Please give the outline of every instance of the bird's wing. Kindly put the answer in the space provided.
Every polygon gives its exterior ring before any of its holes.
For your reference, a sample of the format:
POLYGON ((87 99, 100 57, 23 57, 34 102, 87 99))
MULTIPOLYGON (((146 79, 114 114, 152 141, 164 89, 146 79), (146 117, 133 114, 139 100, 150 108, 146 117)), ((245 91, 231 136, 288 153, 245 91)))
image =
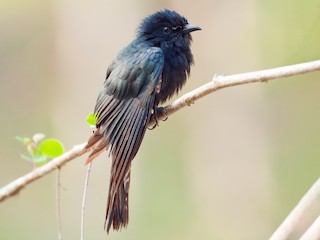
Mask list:
MULTIPOLYGON (((153 107, 155 95, 160 88, 162 71, 164 64, 164 58, 162 50, 156 47, 142 47, 138 45, 133 46, 129 45, 128 47, 123 49, 108 69, 107 76, 104 86, 98 97, 94 112, 97 117, 97 131, 100 135, 104 134, 104 145, 113 149, 122 144, 126 143, 128 139, 119 139, 127 130, 129 135, 134 136, 129 127, 133 128, 136 134, 138 130, 134 128, 137 124, 141 127, 146 128, 153 107), (134 123, 134 126, 127 125, 133 118, 139 118, 139 122, 134 123), (126 140, 124 143, 122 140, 126 140)), ((142 139, 144 131, 141 131, 142 136, 136 136, 142 139)), ((95 155, 94 150, 91 155, 95 155)))
POLYGON ((155 95, 160 88, 162 71, 164 63, 164 57, 161 49, 153 47, 139 49, 131 55, 127 56, 118 57, 109 68, 103 91, 99 95, 95 109, 95 113, 97 116, 97 129, 89 140, 84 152, 88 151, 94 147, 86 162, 89 163, 104 150, 111 147, 110 152, 112 156, 112 166, 107 210, 108 228, 109 229, 112 222, 115 229, 115 222, 126 222, 124 218, 128 216, 113 216, 114 212, 111 208, 120 184, 124 184, 126 176, 129 174, 131 163, 139 148, 147 127, 154 105, 155 95), (122 221, 117 221, 116 218, 121 218, 122 221))
MULTIPOLYGON (((162 50, 156 47, 142 47, 129 45, 121 51, 109 67, 107 71, 107 77, 103 88, 98 97, 94 111, 97 117, 97 129, 94 135, 89 139, 88 143, 83 152, 83 153, 95 147, 96 151, 93 151, 87 161, 87 163, 93 159, 102 145, 115 147, 115 142, 114 135, 121 131, 126 125, 120 124, 124 121, 128 121, 133 111, 140 110, 139 115, 145 114, 150 118, 150 110, 153 106, 155 94, 160 88, 162 71, 164 63, 164 58, 162 50), (98 141, 101 143, 99 149, 97 146, 98 141), (101 140, 104 140, 103 145, 101 140)), ((147 123, 144 123, 145 127, 147 123)))
MULTIPOLYGON (((106 94, 118 99, 123 100, 121 99, 133 98, 139 95, 145 88, 149 84, 156 84, 161 75, 164 62, 164 56, 162 50, 156 47, 138 47, 141 45, 134 46, 130 45, 121 51, 113 62, 109 67, 107 71, 107 77, 104 84, 104 88, 98 99, 104 99, 106 94)), ((97 110, 101 104, 98 100, 95 110, 97 110)))

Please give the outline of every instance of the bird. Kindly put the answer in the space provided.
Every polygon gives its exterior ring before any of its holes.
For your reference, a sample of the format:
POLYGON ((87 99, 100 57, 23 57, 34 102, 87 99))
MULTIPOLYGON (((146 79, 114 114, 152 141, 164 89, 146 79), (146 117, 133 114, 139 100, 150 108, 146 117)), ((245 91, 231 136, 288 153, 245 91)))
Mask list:
POLYGON ((109 151, 112 161, 108 196, 104 228, 109 233, 110 229, 119 230, 128 225, 129 215, 128 209, 131 163, 139 149, 149 123, 153 117, 157 120, 157 114, 162 107, 157 107, 168 100, 181 89, 190 73, 190 68, 194 61, 190 46, 192 41, 191 32, 202 30, 198 26, 190 24, 185 17, 173 10, 163 9, 152 14, 143 19, 137 29, 135 39, 120 51, 107 69, 106 78, 101 91, 98 96, 94 110, 96 118, 96 128, 80 155, 91 152, 84 164, 88 164, 104 151, 109 151))

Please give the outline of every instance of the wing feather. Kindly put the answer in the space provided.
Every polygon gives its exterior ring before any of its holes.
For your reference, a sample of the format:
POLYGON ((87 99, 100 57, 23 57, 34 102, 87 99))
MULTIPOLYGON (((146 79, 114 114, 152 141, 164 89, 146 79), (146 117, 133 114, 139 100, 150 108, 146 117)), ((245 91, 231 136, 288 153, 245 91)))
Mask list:
POLYGON ((133 43, 119 53, 119 54, 107 71, 107 78, 104 84, 104 88, 99 94, 94 111, 98 119, 96 125, 97 129, 89 140, 83 152, 89 151, 93 149, 86 162, 87 163, 91 161, 105 149, 109 149, 112 156, 112 165, 106 214, 106 219, 105 226, 108 232, 112 225, 115 230, 127 225, 128 221, 128 194, 130 179, 130 175, 131 161, 135 156, 140 146, 146 130, 155 103, 155 99, 161 79, 164 62, 163 52, 160 48, 145 46, 137 43, 133 43))

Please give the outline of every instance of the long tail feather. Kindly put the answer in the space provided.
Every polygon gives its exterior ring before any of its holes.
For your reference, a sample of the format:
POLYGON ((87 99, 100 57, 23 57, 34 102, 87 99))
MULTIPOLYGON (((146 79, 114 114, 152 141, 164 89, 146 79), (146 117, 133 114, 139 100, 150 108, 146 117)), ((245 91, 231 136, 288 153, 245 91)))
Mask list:
POLYGON ((105 107, 99 106, 97 114, 98 118, 97 125, 97 129, 90 138, 87 145, 80 154, 81 155, 91 150, 91 152, 85 163, 87 164, 92 161, 105 150, 109 149, 112 156, 112 166, 110 178, 109 190, 106 213, 105 228, 108 233, 111 228, 118 230, 128 225, 128 204, 130 180, 130 174, 131 162, 138 150, 140 146, 146 130, 148 121, 149 121, 154 102, 154 95, 144 91, 144 93, 135 98, 124 100, 119 100, 112 98, 104 101, 105 107))

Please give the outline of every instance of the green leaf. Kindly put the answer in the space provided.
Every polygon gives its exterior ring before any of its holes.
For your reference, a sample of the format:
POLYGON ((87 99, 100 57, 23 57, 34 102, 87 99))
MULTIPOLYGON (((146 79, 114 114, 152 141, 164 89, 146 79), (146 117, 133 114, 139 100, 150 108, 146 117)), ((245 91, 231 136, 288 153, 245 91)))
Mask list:
POLYGON ((97 118, 97 117, 94 113, 90 113, 87 117, 86 119, 86 123, 91 127, 95 127, 96 126, 97 118))
POLYGON ((47 139, 43 141, 42 141, 40 145, 38 150, 40 154, 44 155, 50 158, 54 158, 59 156, 63 154, 64 150, 64 148, 61 142, 55 139, 47 139))
POLYGON ((43 165, 47 163, 47 156, 43 155, 38 155, 34 157, 33 157, 32 161, 33 159, 33 161, 38 167, 43 165))
POLYGON ((26 137, 20 136, 16 136, 15 139, 25 145, 29 144, 30 142, 31 144, 31 139, 26 137))

